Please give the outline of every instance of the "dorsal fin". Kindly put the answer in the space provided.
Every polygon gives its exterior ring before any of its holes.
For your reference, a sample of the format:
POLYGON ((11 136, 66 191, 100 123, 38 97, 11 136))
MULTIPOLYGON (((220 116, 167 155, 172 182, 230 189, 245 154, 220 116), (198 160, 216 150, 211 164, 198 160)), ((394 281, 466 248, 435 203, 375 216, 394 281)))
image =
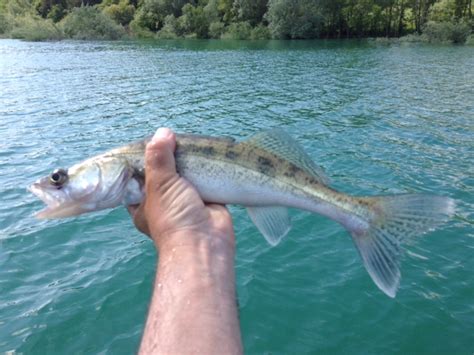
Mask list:
POLYGON ((246 144, 250 144, 273 153, 297 166, 313 176, 320 182, 326 185, 329 185, 329 179, 321 168, 314 163, 313 161, 297 142, 293 138, 283 131, 279 129, 274 129, 261 132, 254 135, 244 142, 246 144))

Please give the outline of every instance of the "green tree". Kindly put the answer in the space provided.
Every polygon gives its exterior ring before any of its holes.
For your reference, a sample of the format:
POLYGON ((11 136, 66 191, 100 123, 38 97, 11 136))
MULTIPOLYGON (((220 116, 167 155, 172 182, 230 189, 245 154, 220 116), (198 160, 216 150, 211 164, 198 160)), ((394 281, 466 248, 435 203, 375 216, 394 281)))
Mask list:
POLYGON ((182 9, 185 4, 190 2, 191 1, 183 0, 159 0, 159 7, 161 12, 166 15, 173 14, 176 18, 182 15, 182 9))
POLYGON ((217 0, 209 0, 207 4, 204 7, 204 13, 210 23, 217 22, 221 20, 221 17, 219 9, 219 1, 217 0))
POLYGON ((115 21, 120 24, 124 26, 129 24, 132 20, 134 16, 135 11, 135 7, 131 4, 130 4, 128 0, 120 0, 119 4, 112 4, 103 8, 103 12, 110 17, 115 21))
POLYGON ((358 37, 362 37, 371 34, 372 36, 375 31, 371 31, 372 27, 377 27, 376 20, 373 18, 380 12, 378 5, 374 4, 374 0, 349 0, 346 5, 342 10, 344 16, 346 20, 348 28, 348 35, 354 34, 358 37))
POLYGON ((40 15, 44 18, 48 17, 49 14, 54 7, 54 14, 49 16, 59 20, 65 15, 67 5, 65 0, 38 0, 36 4, 36 9, 40 15))
POLYGON ((225 27, 224 23, 219 21, 215 21, 217 22, 212 22, 209 26, 209 37, 215 39, 216 39, 220 38, 223 33, 224 33, 225 27))
POLYGON ((134 18, 134 26, 157 32, 164 24, 165 17, 171 14, 177 18, 182 15, 182 7, 188 2, 185 0, 142 0, 134 18))
POLYGON ((171 14, 166 16, 164 21, 164 25, 160 31, 158 32, 157 37, 161 39, 175 39, 179 37, 182 33, 181 29, 180 28, 178 20, 174 17, 175 16, 171 14))
POLYGON ((208 38, 208 32, 210 23, 206 15, 202 6, 194 6, 189 3, 184 5, 182 9, 183 14, 180 18, 180 23, 183 29, 186 34, 195 34, 197 38, 208 38))
POLYGON ((238 22, 232 23, 228 26, 226 31, 222 36, 223 39, 228 39, 243 40, 250 39, 252 28, 249 22, 245 21, 243 22, 238 22))
POLYGON ((102 12, 97 7, 87 6, 83 6, 81 7, 72 9, 71 13, 61 22, 65 33, 69 37, 75 39, 120 39, 124 34, 123 28, 102 12))
POLYGON ((455 0, 440 0, 433 4, 429 13, 429 20, 435 22, 449 22, 454 18, 456 9, 456 5, 455 0))
POLYGON ((223 22, 227 24, 233 22, 236 16, 234 9, 233 2, 233 0, 217 0, 218 4, 218 10, 221 15, 223 22))
POLYGON ((268 11, 265 16, 269 24, 269 28, 271 33, 274 38, 285 39, 297 39, 314 38, 318 36, 322 28, 322 16, 317 1, 311 0, 270 0, 268 4, 268 11))
POLYGON ((320 0, 321 12, 323 19, 324 25, 323 32, 326 37, 341 37, 345 31, 346 23, 342 13, 342 10, 345 4, 345 0, 320 0))
POLYGON ((247 21, 253 26, 257 25, 262 21, 263 17, 267 10, 268 0, 234 0, 233 7, 239 21, 247 21))
POLYGON ((5 5, 6 14, 7 13, 14 17, 19 17, 27 15, 35 15, 36 13, 34 4, 29 0, 9 0, 5 5))
POLYGON ((470 26, 463 22, 437 22, 430 21, 426 25, 422 33, 427 37, 430 42, 442 42, 461 43, 459 44, 465 43, 467 39, 471 32, 470 26))
MULTIPOLYGON (((444 41, 462 43, 474 24, 472 17, 472 0, 0 0, 0 33, 13 33, 22 38, 28 37, 37 39, 58 36, 58 22, 68 18, 70 14, 76 23, 73 27, 92 25, 84 20, 79 21, 80 15, 74 12, 83 5, 94 5, 105 17, 100 19, 94 14, 89 14, 98 23, 104 24, 110 19, 123 26, 127 26, 134 35, 164 38, 187 37, 210 38, 244 38, 259 39, 271 37, 276 38, 296 39, 333 37, 399 36, 412 33, 425 34, 421 36, 411 36, 412 40, 426 39, 432 41, 444 41), (30 35, 35 31, 42 33, 37 36, 30 35)), ((85 33, 91 29, 84 28, 85 33)))
POLYGON ((251 30, 250 37, 250 39, 255 40, 264 40, 272 38, 269 30, 268 27, 263 25, 264 24, 259 24, 251 30))
POLYGON ((422 29, 428 20, 428 16, 430 7, 435 3, 435 0, 411 0, 409 4, 411 10, 411 14, 415 31, 420 34, 422 29))
POLYGON ((137 30, 140 28, 147 30, 153 31, 157 31, 162 25, 164 15, 161 11, 160 3, 159 0, 144 0, 139 8, 135 13, 133 21, 133 26, 137 30))

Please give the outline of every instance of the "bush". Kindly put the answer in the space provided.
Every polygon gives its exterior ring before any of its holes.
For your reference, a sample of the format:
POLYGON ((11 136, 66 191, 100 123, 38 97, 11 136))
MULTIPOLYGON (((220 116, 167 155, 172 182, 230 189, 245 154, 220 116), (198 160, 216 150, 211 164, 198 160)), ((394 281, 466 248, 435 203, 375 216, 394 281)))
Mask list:
POLYGON ((69 37, 75 39, 89 40, 94 39, 115 40, 121 38, 125 33, 124 28, 117 24, 109 17, 96 8, 89 6, 83 6, 78 8, 74 8, 71 12, 62 22, 64 33, 69 37))
POLYGON ((430 10, 428 16, 428 20, 440 23, 441 22, 448 22, 455 17, 456 5, 455 0, 437 0, 439 1, 434 1, 433 5, 430 10))
POLYGON ((135 12, 134 17, 130 24, 131 28, 133 26, 135 33, 141 32, 145 34, 150 33, 147 31, 157 31, 162 26, 162 22, 163 18, 159 10, 159 5, 158 0, 143 0, 141 7, 135 12))
POLYGON ((252 29, 249 23, 250 22, 245 21, 243 22, 239 22, 230 24, 227 28, 227 31, 223 34, 221 38, 226 39, 232 39, 241 40, 250 39, 252 29))
POLYGON ((128 0, 123 0, 116 4, 112 4, 103 8, 103 12, 119 24, 126 26, 133 20, 135 11, 135 7, 128 2, 128 0))
POLYGON ((67 11, 60 5, 53 5, 47 16, 47 18, 51 19, 54 23, 56 23, 63 19, 67 13, 67 11))
POLYGON ((7 34, 5 33, 9 32, 12 26, 12 22, 11 18, 7 14, 1 13, 0 14, 0 35, 7 34))
POLYGON ((255 27, 251 30, 250 39, 255 40, 264 40, 269 39, 271 38, 271 34, 269 28, 261 24, 255 27))
POLYGON ((455 23, 451 22, 437 22, 429 21, 425 26, 423 30, 423 35, 425 35, 428 41, 432 43, 443 43, 443 42, 460 43, 461 44, 466 42, 467 38, 471 32, 470 26, 463 22, 459 22, 455 23))
POLYGON ((284 0, 269 0, 268 5, 268 10, 265 15, 265 19, 268 21, 270 31, 273 37, 277 39, 305 39, 317 37, 321 30, 322 26, 322 16, 316 2, 301 0, 294 0, 290 1, 284 0))
POLYGON ((164 24, 163 28, 159 31, 156 37, 160 39, 175 39, 179 37, 178 33, 180 33, 179 25, 177 19, 173 16, 175 15, 169 15, 165 17, 164 24))
POLYGON ((185 34, 195 34, 197 38, 208 38, 209 35, 208 32, 210 26, 209 21, 205 13, 203 8, 199 6, 194 6, 189 3, 182 7, 182 11, 183 15, 179 19, 180 26, 185 34))
POLYGON ((152 38, 154 37, 154 33, 149 29, 142 26, 140 19, 137 18, 137 14, 141 12, 140 11, 139 9, 135 14, 135 15, 134 19, 130 22, 129 27, 130 30, 132 34, 133 35, 140 38, 152 38))
POLYGON ((469 35, 467 39, 465 44, 468 45, 474 46, 474 35, 472 34, 470 35, 469 35))
POLYGON ((409 34, 407 35, 399 38, 400 43, 401 42, 408 43, 427 42, 427 38, 426 35, 413 34, 409 34))
POLYGON ((265 13, 266 13, 268 0, 233 0, 233 10, 235 13, 237 20, 242 21, 247 21, 252 25, 250 26, 255 26, 261 22, 265 13))
POLYGON ((11 38, 21 39, 32 41, 59 40, 63 38, 64 36, 61 30, 50 20, 46 20, 39 17, 26 15, 16 19, 14 26, 10 33, 11 38))
POLYGON ((453 23, 451 30, 450 40, 454 43, 459 44, 464 44, 471 33, 471 27, 466 23, 463 22, 453 23))
POLYGON ((210 38, 217 39, 221 37, 221 36, 224 32, 225 26, 223 22, 217 21, 216 22, 212 22, 209 26, 209 34, 210 38))

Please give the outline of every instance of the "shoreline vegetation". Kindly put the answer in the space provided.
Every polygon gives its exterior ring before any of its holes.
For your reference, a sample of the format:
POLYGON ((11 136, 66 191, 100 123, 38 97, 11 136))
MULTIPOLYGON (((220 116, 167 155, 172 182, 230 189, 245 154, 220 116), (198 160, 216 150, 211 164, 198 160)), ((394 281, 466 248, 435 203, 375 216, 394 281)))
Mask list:
POLYGON ((474 11, 472 0, 182 0, 0 0, 0 38, 11 38, 35 41, 70 39, 89 40, 113 40, 130 38, 180 39, 178 38, 255 40, 278 39, 321 39, 374 38, 381 43, 407 42, 449 43, 474 45, 474 19, 472 15, 474 11))

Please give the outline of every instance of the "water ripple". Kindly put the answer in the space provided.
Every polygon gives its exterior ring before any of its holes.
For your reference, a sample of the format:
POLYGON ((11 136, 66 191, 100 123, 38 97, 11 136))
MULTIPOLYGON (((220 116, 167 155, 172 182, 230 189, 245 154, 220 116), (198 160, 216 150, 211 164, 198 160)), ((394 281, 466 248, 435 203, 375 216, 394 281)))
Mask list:
POLYGON ((31 216, 42 205, 24 190, 29 183, 58 166, 66 166, 91 155, 151 134, 158 126, 169 126, 178 131, 243 137, 266 128, 280 127, 292 134, 330 175, 334 187, 353 194, 380 194, 416 191, 452 196, 459 202, 456 217, 447 227, 415 241, 403 261, 403 278, 398 298, 392 301, 380 293, 369 279, 347 233, 335 223, 307 213, 292 211, 294 229, 278 248, 269 248, 241 208, 232 208, 238 239, 236 265, 242 332, 247 353, 469 353, 474 342, 474 309, 472 298, 474 199, 474 85, 474 55, 470 47, 393 45, 379 46, 366 42, 236 42, 232 41, 90 42, 33 43, 0 40, 0 214, 0 350, 33 353, 125 353, 136 352, 142 331, 154 275, 155 255, 150 242, 135 232, 124 209, 105 211, 68 220, 38 221, 31 216))

